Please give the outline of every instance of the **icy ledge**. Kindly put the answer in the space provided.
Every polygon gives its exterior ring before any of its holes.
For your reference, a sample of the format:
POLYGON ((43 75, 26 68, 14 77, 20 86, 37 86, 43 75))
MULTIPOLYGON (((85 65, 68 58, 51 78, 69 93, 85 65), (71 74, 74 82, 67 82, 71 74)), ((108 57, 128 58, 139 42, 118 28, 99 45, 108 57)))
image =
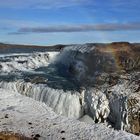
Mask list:
POLYGON ((139 140, 140 138, 136 136, 123 131, 115 131, 112 129, 107 128, 104 126, 100 124, 91 124, 91 125, 71 119, 57 115, 53 112, 51 108, 47 107, 44 103, 41 103, 32 99, 21 95, 17 93, 2 89, 0 89, 0 131, 12 131, 16 133, 24 134, 26 136, 30 137, 35 135, 38 134, 41 136, 40 139, 45 140, 50 140, 48 139, 55 140, 78 140, 82 139, 87 140, 121 140, 139 140))

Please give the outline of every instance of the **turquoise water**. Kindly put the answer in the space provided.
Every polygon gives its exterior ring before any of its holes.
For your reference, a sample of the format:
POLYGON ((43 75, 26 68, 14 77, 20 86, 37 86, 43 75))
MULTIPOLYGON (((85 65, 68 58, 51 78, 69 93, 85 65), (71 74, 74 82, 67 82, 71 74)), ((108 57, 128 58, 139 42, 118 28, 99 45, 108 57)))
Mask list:
POLYGON ((76 90, 78 89, 78 85, 76 83, 74 79, 66 74, 66 72, 65 68, 63 68, 59 69, 56 65, 50 65, 47 67, 41 67, 37 69, 36 68, 34 72, 32 72, 18 71, 13 73, 9 73, 2 75, 4 74, 0 74, 0 81, 4 81, 11 82, 19 80, 24 80, 26 82, 30 82, 34 79, 36 78, 41 79, 38 83, 36 80, 36 84, 45 84, 52 88, 58 89, 62 89, 66 91, 67 90, 76 90), (43 82, 46 81, 48 82, 43 82), (62 70, 63 69, 63 72, 62 70))

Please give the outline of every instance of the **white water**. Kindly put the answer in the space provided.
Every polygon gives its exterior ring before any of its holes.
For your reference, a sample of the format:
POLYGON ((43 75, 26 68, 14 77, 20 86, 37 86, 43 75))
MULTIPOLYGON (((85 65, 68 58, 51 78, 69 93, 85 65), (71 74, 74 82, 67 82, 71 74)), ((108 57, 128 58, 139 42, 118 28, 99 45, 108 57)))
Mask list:
POLYGON ((48 64, 50 64, 55 58, 59 53, 60 52, 46 52, 42 53, 39 53, 25 54, 6 56, 4 56, 0 57, 3 60, 7 60, 5 59, 10 60, 5 62, 0 62, 0 72, 3 73, 8 73, 18 71, 32 71, 37 68, 42 67, 48 66, 48 64))
POLYGON ((89 47, 88 45, 76 45, 74 46, 70 46, 63 49, 63 50, 57 58, 56 63, 64 65, 72 76, 82 85, 86 84, 89 85, 93 85, 94 82, 95 84, 95 78, 97 74, 102 75, 100 74, 113 70, 111 71, 115 71, 116 69, 115 61, 112 55, 104 53, 105 54, 102 54, 94 48, 96 47, 94 46, 89 47))
POLYGON ((29 96, 38 101, 45 102, 49 107, 53 108, 54 111, 58 114, 66 116, 72 118, 76 118, 76 119, 80 118, 83 114, 81 106, 79 101, 79 97, 77 92, 74 92, 74 95, 73 93, 69 91, 65 92, 62 90, 56 90, 48 87, 44 85, 34 85, 30 83, 20 82, 22 81, 18 81, 16 82, 8 82, 10 83, 2 82, 0 83, 0 87, 5 88, 3 89, 8 89, 19 93, 23 95, 29 96))
POLYGON ((98 119, 98 123, 103 122, 107 119, 108 116, 110 111, 109 108, 109 102, 105 95, 105 94, 100 91, 95 91, 97 90, 92 89, 85 91, 84 91, 83 95, 78 92, 74 91, 68 91, 64 92, 63 90, 54 89, 47 87, 49 86, 41 85, 34 85, 30 83, 26 83, 21 81, 16 81, 18 82, 2 82, 0 83, 0 87, 6 89, 11 90, 15 92, 17 92, 23 95, 29 96, 38 101, 44 102, 50 107, 58 114, 66 116, 71 118, 75 118, 77 119, 81 118, 84 114, 84 113, 88 114, 92 117, 94 121, 98 119))

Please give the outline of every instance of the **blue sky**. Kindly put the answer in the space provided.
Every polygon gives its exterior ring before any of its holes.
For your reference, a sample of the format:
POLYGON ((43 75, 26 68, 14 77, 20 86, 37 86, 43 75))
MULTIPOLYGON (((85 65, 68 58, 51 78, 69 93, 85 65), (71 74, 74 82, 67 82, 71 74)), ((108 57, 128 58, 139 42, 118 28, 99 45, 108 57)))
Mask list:
POLYGON ((23 44, 47 45, 58 44, 82 43, 91 42, 105 42, 120 41, 139 42, 140 32, 140 0, 0 0, 0 42, 23 44))

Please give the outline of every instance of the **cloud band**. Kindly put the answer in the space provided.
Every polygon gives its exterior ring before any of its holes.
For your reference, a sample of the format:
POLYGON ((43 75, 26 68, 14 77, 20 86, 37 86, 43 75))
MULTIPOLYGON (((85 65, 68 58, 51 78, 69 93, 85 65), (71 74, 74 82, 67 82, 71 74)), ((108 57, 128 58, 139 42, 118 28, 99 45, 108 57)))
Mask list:
POLYGON ((97 31, 119 31, 140 30, 140 23, 133 23, 119 24, 115 24, 111 23, 109 24, 102 24, 90 25, 92 24, 88 25, 59 25, 55 26, 41 27, 29 27, 19 28, 15 34, 19 34, 36 33, 50 33, 65 32, 67 33, 72 32, 80 32, 97 31))

